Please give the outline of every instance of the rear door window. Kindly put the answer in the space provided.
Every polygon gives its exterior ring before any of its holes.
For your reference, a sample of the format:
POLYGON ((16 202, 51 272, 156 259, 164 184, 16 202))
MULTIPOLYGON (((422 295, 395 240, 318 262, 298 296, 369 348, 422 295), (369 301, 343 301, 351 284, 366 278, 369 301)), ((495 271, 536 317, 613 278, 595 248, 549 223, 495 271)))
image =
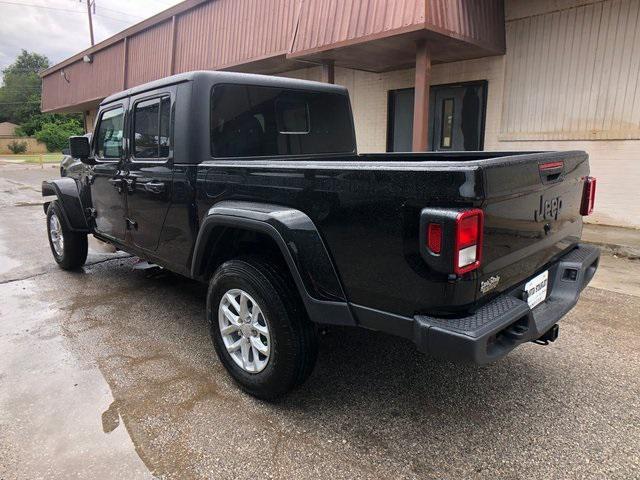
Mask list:
POLYGON ((351 153, 355 151, 354 137, 350 110, 347 97, 340 94, 291 90, 272 87, 237 85, 217 85, 212 89, 211 104, 211 152, 214 157, 278 156, 287 155, 338 153, 351 153))
POLYGON ((133 125, 134 125, 133 146, 134 155, 136 158, 149 159, 165 158, 169 156, 170 138, 170 101, 168 96, 159 98, 155 98, 135 103, 133 125))
POLYGON ((118 107, 113 109, 105 111, 101 115, 98 125, 96 139, 96 153, 99 159, 121 159, 123 150, 123 135, 124 113, 123 107, 118 107))

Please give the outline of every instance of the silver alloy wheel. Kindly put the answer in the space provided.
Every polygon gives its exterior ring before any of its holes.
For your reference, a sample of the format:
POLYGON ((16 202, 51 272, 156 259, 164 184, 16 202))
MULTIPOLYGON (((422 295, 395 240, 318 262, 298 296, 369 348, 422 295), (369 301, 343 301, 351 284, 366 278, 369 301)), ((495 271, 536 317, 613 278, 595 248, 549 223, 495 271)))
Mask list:
POLYGON ((231 357, 237 365, 247 372, 252 373, 258 373, 266 367, 270 357, 270 337, 267 321, 257 302, 247 293, 240 289, 231 289, 224 294, 220 302, 218 311, 219 327, 224 344, 231 357))
POLYGON ((64 239, 62 230, 60 222, 56 214, 52 213, 49 220, 49 233, 52 244, 55 252, 58 257, 62 257, 64 252, 64 239))

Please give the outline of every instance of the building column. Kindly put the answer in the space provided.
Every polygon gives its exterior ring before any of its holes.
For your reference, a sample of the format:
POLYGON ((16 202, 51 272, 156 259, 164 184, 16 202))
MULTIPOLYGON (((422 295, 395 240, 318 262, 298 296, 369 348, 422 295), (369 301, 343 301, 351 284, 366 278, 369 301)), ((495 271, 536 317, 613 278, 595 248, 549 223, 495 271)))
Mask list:
POLYGON ((329 61, 322 64, 322 82, 326 83, 335 84, 335 69, 333 61, 329 61))
POLYGON ((128 37, 125 36, 123 42, 123 54, 122 77, 122 90, 126 90, 127 88, 128 65, 128 37))
POLYGON ((426 40, 421 40, 416 43, 415 85, 414 103, 413 126, 412 151, 427 151, 429 147, 428 129, 429 121, 429 107, 431 72, 431 57, 426 40))
POLYGON ((176 15, 173 15, 171 19, 171 31, 170 29, 171 45, 170 57, 169 68, 169 75, 175 74, 175 67, 176 45, 176 15))

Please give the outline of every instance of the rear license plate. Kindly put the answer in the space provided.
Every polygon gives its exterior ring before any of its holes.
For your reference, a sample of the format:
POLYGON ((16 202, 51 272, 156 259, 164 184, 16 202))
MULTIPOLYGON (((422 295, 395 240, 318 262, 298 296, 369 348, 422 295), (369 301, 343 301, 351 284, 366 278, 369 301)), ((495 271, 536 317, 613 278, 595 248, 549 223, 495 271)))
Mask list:
POLYGON ((526 283, 524 288, 528 305, 532 309, 546 299, 548 282, 548 271, 546 271, 532 279, 526 283))

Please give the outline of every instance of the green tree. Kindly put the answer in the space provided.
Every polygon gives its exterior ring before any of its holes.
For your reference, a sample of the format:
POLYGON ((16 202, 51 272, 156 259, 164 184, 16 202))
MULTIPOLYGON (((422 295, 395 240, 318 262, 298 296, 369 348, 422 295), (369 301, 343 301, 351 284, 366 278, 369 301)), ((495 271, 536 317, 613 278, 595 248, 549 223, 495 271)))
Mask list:
POLYGON ((38 74, 49 66, 49 61, 47 57, 36 53, 31 53, 23 50, 14 62, 3 70, 3 84, 0 88, 0 121, 8 121, 19 124, 28 121, 32 116, 40 113, 41 79, 38 74))
MULTIPOLYGON (((31 116, 21 124, 16 130, 16 134, 19 136, 34 136, 45 124, 49 123, 62 124, 71 116, 66 114, 48 114, 38 113, 31 116)), ((73 117, 76 118, 81 119, 80 114, 74 114, 73 117)))
POLYGON ((51 122, 42 124, 39 130, 35 132, 35 137, 42 142, 46 144, 47 148, 50 152, 60 151, 64 148, 68 148, 69 136, 82 135, 84 132, 82 123, 78 117, 69 116, 58 122, 51 122))

